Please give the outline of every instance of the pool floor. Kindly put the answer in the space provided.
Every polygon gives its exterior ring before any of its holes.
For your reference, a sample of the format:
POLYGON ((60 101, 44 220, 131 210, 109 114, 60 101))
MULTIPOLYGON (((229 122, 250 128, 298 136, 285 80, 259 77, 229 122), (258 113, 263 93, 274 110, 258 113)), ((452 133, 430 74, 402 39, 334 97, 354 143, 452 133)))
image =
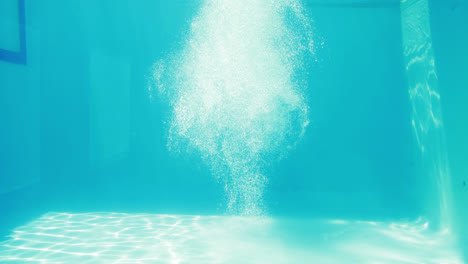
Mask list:
POLYGON ((408 223, 393 223, 361 221, 278 218, 258 218, 223 216, 206 216, 106 213, 82 213, 76 214, 50 212, 24 226, 16 228, 6 241, 0 242, 0 263, 164 263, 236 263, 299 263, 423 263, 463 263, 450 230, 434 232, 428 227, 429 223, 421 219, 408 223))

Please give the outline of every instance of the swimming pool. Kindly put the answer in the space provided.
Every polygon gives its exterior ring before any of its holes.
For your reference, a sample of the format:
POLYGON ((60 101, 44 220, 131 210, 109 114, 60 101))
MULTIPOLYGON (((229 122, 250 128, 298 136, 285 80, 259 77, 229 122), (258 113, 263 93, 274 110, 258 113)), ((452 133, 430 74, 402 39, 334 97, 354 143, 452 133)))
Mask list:
POLYGON ((468 230, 463 224, 468 221, 467 152, 466 84, 468 28, 468 1, 404 0, 357 1, 280 0, 110 1, 5 0, 1 10, 0 75, 0 263, 421 263, 466 263, 468 230))

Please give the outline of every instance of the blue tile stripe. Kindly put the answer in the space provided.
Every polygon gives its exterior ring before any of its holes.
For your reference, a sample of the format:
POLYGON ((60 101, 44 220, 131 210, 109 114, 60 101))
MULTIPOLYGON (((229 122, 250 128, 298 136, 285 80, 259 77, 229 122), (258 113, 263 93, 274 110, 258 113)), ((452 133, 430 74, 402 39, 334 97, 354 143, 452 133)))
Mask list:
POLYGON ((20 50, 19 52, 11 51, 3 49, 0 49, 0 60, 8 61, 8 62, 20 64, 26 64, 27 62, 26 49, 26 44, 25 21, 25 4, 24 0, 18 0, 18 4, 19 20, 18 22, 20 26, 19 31, 20 29, 20 50))

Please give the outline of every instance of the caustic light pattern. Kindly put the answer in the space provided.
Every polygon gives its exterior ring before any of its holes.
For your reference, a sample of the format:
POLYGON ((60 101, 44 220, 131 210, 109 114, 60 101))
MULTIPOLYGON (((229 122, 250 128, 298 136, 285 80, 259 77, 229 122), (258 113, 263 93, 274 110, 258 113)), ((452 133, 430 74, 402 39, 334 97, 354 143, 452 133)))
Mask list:
POLYGON ((262 215, 262 194, 267 182, 265 170, 272 162, 281 158, 294 147, 303 134, 309 122, 306 101, 303 95, 306 72, 304 65, 312 61, 315 47, 312 35, 312 26, 299 0, 205 0, 198 14, 194 19, 182 49, 177 53, 155 64, 153 73, 154 85, 150 86, 150 90, 156 90, 168 101, 172 111, 169 128, 169 149, 177 151, 184 149, 199 154, 220 182, 225 186, 228 211, 233 214, 248 215, 262 215))
MULTIPOLYGON (((401 22, 403 46, 409 89, 409 95, 411 106, 411 114, 413 130, 421 155, 422 173, 432 181, 436 182, 438 195, 434 195, 434 191, 430 192, 430 200, 436 197, 439 201, 439 212, 442 225, 448 225, 451 212, 449 208, 450 201, 450 195, 445 191, 450 189, 450 175, 441 108, 441 101, 438 86, 438 80, 432 42, 430 22, 429 2, 426 0, 406 0, 401 2, 401 22)), ((431 211, 433 206, 431 202, 431 211)))
POLYGON ((81 214, 59 213, 49 213, 24 226, 17 228, 7 241, 0 243, 0 263, 73 264, 107 263, 116 264, 126 263, 177 264, 207 264, 222 263, 226 264, 253 263, 291 264, 320 263, 346 264, 353 263, 369 264, 373 263, 390 264, 463 264, 454 247, 453 238, 448 230, 433 232, 428 229, 428 223, 421 221, 406 223, 391 223, 335 220, 285 219, 277 219, 233 216, 192 216, 112 213, 87 213, 81 214))

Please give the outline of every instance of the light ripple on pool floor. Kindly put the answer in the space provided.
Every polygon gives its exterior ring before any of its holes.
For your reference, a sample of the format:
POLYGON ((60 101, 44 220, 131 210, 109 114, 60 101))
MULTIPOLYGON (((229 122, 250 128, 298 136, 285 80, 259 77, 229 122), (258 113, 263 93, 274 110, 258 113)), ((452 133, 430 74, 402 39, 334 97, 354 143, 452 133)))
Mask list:
POLYGON ((219 216, 197 216, 109 213, 87 213, 79 214, 57 213, 49 213, 36 220, 15 230, 8 240, 0 243, 0 263, 172 263, 289 263, 428 263, 463 263, 456 250, 453 237, 448 230, 433 232, 428 229, 428 223, 421 220, 408 223, 393 223, 335 220, 283 219, 219 216))

